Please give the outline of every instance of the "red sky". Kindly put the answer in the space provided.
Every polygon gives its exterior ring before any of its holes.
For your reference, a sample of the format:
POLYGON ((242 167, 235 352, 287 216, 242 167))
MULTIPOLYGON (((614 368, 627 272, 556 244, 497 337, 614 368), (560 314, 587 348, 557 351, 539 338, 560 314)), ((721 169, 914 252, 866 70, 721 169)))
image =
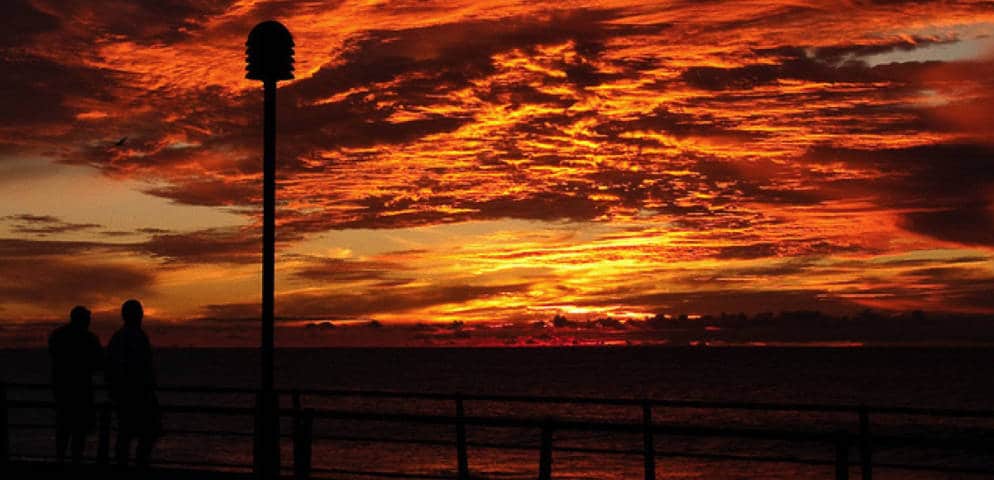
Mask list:
POLYGON ((0 79, 0 325, 6 344, 28 344, 77 303, 92 307, 98 323, 116 324, 115 308, 128 297, 143 299, 150 322, 197 329, 189 343, 212 344, 251 337, 258 314, 261 86, 244 78, 244 38, 255 23, 275 17, 296 37, 297 79, 280 87, 277 313, 292 339, 321 344, 306 322, 382 322, 385 326, 464 322, 477 330, 549 319, 558 312, 575 319, 818 309, 830 313, 936 311, 964 314, 994 314, 994 167, 994 6, 988 2, 568 2, 333 2, 77 1, 13 0, 4 5, 8 26, 0 39, 5 74, 0 79))

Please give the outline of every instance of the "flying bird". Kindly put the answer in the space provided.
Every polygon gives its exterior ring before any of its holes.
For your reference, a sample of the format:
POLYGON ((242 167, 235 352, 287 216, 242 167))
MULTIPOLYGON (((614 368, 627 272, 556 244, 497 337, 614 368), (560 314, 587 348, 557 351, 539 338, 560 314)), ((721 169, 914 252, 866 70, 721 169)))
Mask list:
POLYGON ((116 147, 120 147, 124 145, 128 138, 126 135, 125 137, 123 137, 113 145, 116 147))

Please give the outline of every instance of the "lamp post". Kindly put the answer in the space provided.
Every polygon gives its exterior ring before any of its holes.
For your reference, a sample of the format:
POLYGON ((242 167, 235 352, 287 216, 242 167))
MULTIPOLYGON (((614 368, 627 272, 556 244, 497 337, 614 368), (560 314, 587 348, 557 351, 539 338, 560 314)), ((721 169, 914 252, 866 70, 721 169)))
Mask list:
POLYGON ((274 282, 275 260, 275 124, 276 82, 294 78, 294 43, 290 32, 277 21, 267 21, 259 24, 251 30, 246 43, 247 79, 262 80, 264 87, 263 223, 262 320, 261 345, 261 383, 256 409, 256 426, 254 452, 254 469, 258 479, 277 479, 280 471, 278 398, 274 390, 273 368, 274 344, 274 282))

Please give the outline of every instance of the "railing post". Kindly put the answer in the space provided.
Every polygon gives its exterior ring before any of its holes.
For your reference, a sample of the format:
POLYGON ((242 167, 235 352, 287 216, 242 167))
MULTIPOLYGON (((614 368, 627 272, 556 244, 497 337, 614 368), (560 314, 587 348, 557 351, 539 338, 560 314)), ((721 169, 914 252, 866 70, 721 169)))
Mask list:
POLYGON ((259 390, 256 397, 255 416, 255 426, 253 452, 253 466, 254 478, 262 480, 271 480, 279 478, 280 468, 280 437, 279 396, 272 390, 259 390))
POLYGON ((859 406, 859 445, 861 472, 862 480, 872 480, 872 446, 870 429, 869 414, 867 407, 864 405, 859 406))
POLYGON ((836 480, 848 480, 849 476, 849 433, 844 431, 837 434, 835 441, 835 476, 836 480))
POLYGON ((464 405, 462 396, 456 396, 455 401, 457 422, 456 423, 457 462, 458 480, 469 480, 470 476, 469 474, 466 433, 464 419, 464 405))
POLYGON ((0 466, 5 465, 9 458, 9 421, 7 399, 7 390, 5 382, 0 382, 0 466))
POLYGON ((551 480, 552 464, 552 447, 554 427, 554 423, 552 419, 546 419, 543 425, 541 433, 540 459, 539 464, 539 473, 538 480, 551 480))
POLYGON ((294 478, 297 480, 306 480, 310 478, 312 462, 313 422, 313 411, 309 410, 302 410, 295 415, 293 440, 294 462, 294 478))
POLYGON ((654 438, 652 420, 652 405, 648 400, 644 400, 642 405, 643 415, 644 456, 644 476, 645 480, 655 480, 655 457, 654 438))
POLYGON ((106 402, 101 405, 99 418, 98 437, 97 462, 100 466, 109 464, 110 439, 111 423, 111 408, 109 403, 106 402))

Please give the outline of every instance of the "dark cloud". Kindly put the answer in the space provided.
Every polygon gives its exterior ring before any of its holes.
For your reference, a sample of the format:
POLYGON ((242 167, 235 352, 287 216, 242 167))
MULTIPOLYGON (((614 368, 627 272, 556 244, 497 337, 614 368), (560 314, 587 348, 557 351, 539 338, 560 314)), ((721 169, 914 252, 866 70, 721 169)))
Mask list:
POLYGON ((913 212, 902 215, 901 227, 909 231, 940 239, 967 245, 994 246, 994 208, 989 204, 960 205, 954 208, 931 211, 913 212))
POLYGON ((825 62, 836 63, 842 62, 854 57, 863 57, 899 51, 912 51, 919 48, 958 42, 956 37, 936 37, 910 36, 896 38, 888 41, 866 44, 848 44, 819 47, 812 49, 814 57, 825 62))
POLYGON ((0 49, 29 44, 37 35, 57 30, 61 23, 57 17, 49 13, 43 12, 30 2, 26 0, 13 0, 4 4, 4 15, 6 19, 4 34, 0 39, 0 49))
POLYGON ((185 233, 170 233, 153 235, 148 241, 135 246, 136 249, 158 258, 171 262, 214 264, 222 263, 243 264, 259 263, 261 258, 261 233, 252 229, 207 229, 185 233))
POLYGON ((246 180, 238 181, 218 178, 211 180, 195 180, 149 189, 146 193, 170 199, 182 204, 201 206, 227 206, 246 205, 255 200, 257 204, 261 202, 261 189, 259 182, 246 180))
POLYGON ((721 248, 717 258, 730 259, 743 258, 747 259, 754 258, 760 258, 774 256, 779 250, 780 244, 768 242, 754 243, 756 244, 731 246, 721 248))
POLYGON ((937 144, 900 149, 861 150, 830 148, 814 148, 805 155, 805 159, 821 162, 842 162, 856 167, 872 169, 881 172, 885 177, 866 182, 856 181, 850 187, 850 191, 874 195, 882 207, 912 209, 901 215, 901 227, 909 231, 948 241, 971 245, 994 246, 994 239, 989 232, 994 225, 994 212, 989 194, 994 186, 994 169, 989 168, 994 157, 994 147, 977 144, 937 144))
POLYGON ((0 238, 0 257, 19 258, 29 258, 36 257, 70 255, 86 253, 97 251, 124 251, 130 248, 130 245, 114 244, 86 241, 48 241, 6 238, 0 238))
POLYGON ((527 289, 529 284, 507 284, 509 285, 486 286, 464 285, 412 287, 395 288, 371 294, 336 293, 312 296, 306 295, 281 296, 281 301, 284 305, 283 309, 286 315, 304 314, 308 312, 317 312, 354 317, 366 316, 378 313, 399 313, 432 306, 453 303, 461 303, 476 299, 486 298, 506 293, 516 293, 527 289))
POLYGON ((197 324, 215 324, 219 326, 256 322, 261 318, 261 306, 257 303, 240 303, 238 304, 215 304, 205 305, 200 308, 205 314, 197 319, 197 324))
MULTIPOLYGON (((211 17, 225 11, 233 2, 225 0, 221 1, 205 0, 163 0, 149 1, 103 0, 99 2, 91 2, 84 0, 38 0, 35 4, 44 5, 44 11, 57 15, 59 24, 71 32, 76 27, 85 28, 88 34, 106 38, 123 38, 137 43, 152 44, 173 43, 187 38, 211 17)), ((51 17, 47 21, 56 21, 51 17)))
POLYGON ((774 57, 775 63, 762 63, 730 68, 705 66, 693 66, 686 69, 681 75, 682 80, 693 87, 711 91, 732 90, 746 90, 766 85, 771 85, 781 80, 799 80, 813 82, 838 83, 857 83, 890 82, 898 85, 914 83, 921 73, 941 62, 916 62, 894 63, 871 66, 861 60, 856 59, 846 60, 839 63, 831 63, 841 58, 831 57, 810 57, 805 49, 797 47, 779 49, 779 57, 774 57))
POLYGON ((315 231, 328 229, 371 228, 406 228, 432 224, 452 223, 478 219, 495 219, 514 218, 518 219, 588 221, 607 212, 608 205, 591 200, 584 193, 535 191, 524 195, 505 196, 482 200, 436 197, 426 200, 400 199, 386 196, 368 197, 362 200, 363 208, 354 212, 355 219, 339 223, 318 218, 317 223, 310 226, 315 231), (459 212, 452 212, 451 207, 457 208, 459 212))
MULTIPOLYGON (((70 104, 69 100, 82 97, 95 102, 109 102, 118 100, 117 86, 126 74, 103 69, 65 64, 37 57, 11 55, 4 59, 5 73, 0 79, 0 102, 5 106, 0 113, 0 124, 9 129, 29 126, 33 128, 27 138, 35 138, 46 135, 46 130, 52 130, 60 124, 72 123, 81 111, 70 104)), ((15 141, 5 134, 5 141, 15 141)))
POLYGON ((338 147, 367 147, 373 145, 407 143, 431 134, 449 132, 468 122, 469 118, 436 115, 428 118, 397 122, 388 120, 394 109, 371 108, 355 105, 348 109, 343 109, 341 105, 329 104, 316 106, 300 106, 297 110, 287 112, 288 119, 286 133, 291 140, 302 141, 305 146, 334 145, 338 147))
POLYGON ((467 202, 466 206, 479 211, 478 217, 487 218, 508 218, 554 220, 568 220, 577 221, 590 220, 606 212, 608 206, 601 202, 597 202, 582 194, 572 194, 568 192, 536 192, 520 198, 509 197, 497 198, 480 202, 467 202))
MULTIPOLYGON (((525 84, 503 83, 492 83, 487 90, 479 92, 479 99, 495 104, 506 105, 510 108, 515 108, 524 105, 548 105, 555 106, 564 110, 576 103, 577 100, 569 96, 555 94, 540 90, 534 86, 525 84)), ((545 121, 556 121, 565 123, 574 117, 565 113, 555 117, 544 117, 545 121)), ((528 122, 515 127, 522 129, 535 126, 535 122, 528 122)))
POLYGON ((723 120, 707 113, 671 111, 667 106, 660 106, 649 113, 630 120, 610 120, 598 124, 595 129, 599 133, 616 137, 623 133, 634 131, 654 131, 668 133, 678 137, 694 136, 701 137, 713 136, 743 140, 755 140, 763 138, 768 135, 761 132, 750 132, 736 130, 736 124, 728 120, 723 120))
POLYGON ((102 227, 102 225, 93 223, 75 223, 65 222, 54 216, 42 215, 18 214, 0 218, 2 220, 12 224, 11 230, 15 233, 30 235, 37 235, 42 236, 75 232, 97 229, 102 227))
MULTIPOLYGON (((476 299, 487 298, 503 294, 525 291, 531 285, 522 283, 504 285, 488 286, 460 285, 437 285, 393 288, 372 292, 297 293, 278 295, 276 304, 278 318, 282 320, 316 319, 328 320, 361 318, 384 313, 402 313, 438 305, 467 302, 476 299)), ((204 306, 208 318, 258 318, 259 307, 255 304, 219 304, 204 306)))
POLYGON ((15 258, 0 256, 0 268, 5 272, 0 283, 0 298, 5 303, 19 303, 50 307, 56 312, 72 305, 105 302, 133 296, 139 296, 152 286, 155 275, 146 269, 136 266, 128 266, 117 263, 79 262, 68 257, 52 256, 29 258, 15 258))
POLYGON ((11 215, 0 218, 0 219, 8 221, 13 221, 27 223, 36 223, 43 224, 62 223, 57 217, 49 215, 18 214, 17 214, 15 215, 11 215))
MULTIPOLYGON (((371 31, 362 37, 350 41, 344 63, 323 67, 313 76, 294 84, 289 91, 305 99, 318 99, 333 93, 393 80, 406 73, 415 72, 429 75, 431 88, 427 91, 417 83, 399 85, 397 91, 401 99, 418 101, 416 90, 436 92, 466 86, 468 81, 494 71, 491 56, 498 52, 575 40, 587 45, 608 37, 659 31, 666 26, 652 25, 641 27, 612 25, 608 22, 622 13, 614 10, 575 10, 553 12, 537 16, 504 18, 493 20, 474 20, 395 31, 371 31)), ((579 71, 574 74, 577 80, 591 73, 579 71)))
MULTIPOLYGON (((894 258, 890 259, 884 259, 878 260, 879 263, 892 266, 920 266, 933 264, 936 261, 931 259, 911 258, 894 258)), ((980 255, 963 255, 950 258, 943 258, 942 263, 948 265, 964 264, 988 261, 989 257, 980 255)))
POLYGON ((817 309, 827 312, 841 313, 852 311, 856 305, 851 302, 833 297, 820 290, 749 290, 745 291, 723 290, 707 290, 703 291, 689 291, 673 293, 647 293, 628 291, 606 292, 584 301, 582 305, 593 305, 605 302, 613 304, 637 306, 660 312, 712 314, 724 312, 752 312, 817 309))
POLYGON ((326 258, 305 258, 306 263, 303 267, 295 270, 292 275, 304 280, 322 282, 320 283, 343 281, 361 281, 374 280, 378 281, 391 280, 399 282, 393 285, 399 285, 409 281, 402 279, 391 279, 397 272, 401 272, 407 269, 403 264, 387 261, 326 258))
MULTIPOLYGON (((251 29, 260 22, 271 19, 283 20, 289 15, 305 17, 331 13, 337 14, 336 10, 346 2, 342 0, 325 0, 313 2, 302 2, 298 0, 269 0, 238 5, 243 9, 240 16, 230 16, 222 23, 218 25, 211 25, 211 32, 229 38, 243 39, 251 29)), ((215 2, 205 1, 216 8, 225 8, 234 2, 215 2)))
POLYGON ((718 250, 716 258, 723 259, 750 259, 770 257, 783 257, 787 258, 811 256, 824 256, 847 252, 865 252, 864 248, 855 246, 849 243, 835 243, 820 239, 807 241, 789 240, 777 242, 760 242, 751 244, 722 247, 718 250))

